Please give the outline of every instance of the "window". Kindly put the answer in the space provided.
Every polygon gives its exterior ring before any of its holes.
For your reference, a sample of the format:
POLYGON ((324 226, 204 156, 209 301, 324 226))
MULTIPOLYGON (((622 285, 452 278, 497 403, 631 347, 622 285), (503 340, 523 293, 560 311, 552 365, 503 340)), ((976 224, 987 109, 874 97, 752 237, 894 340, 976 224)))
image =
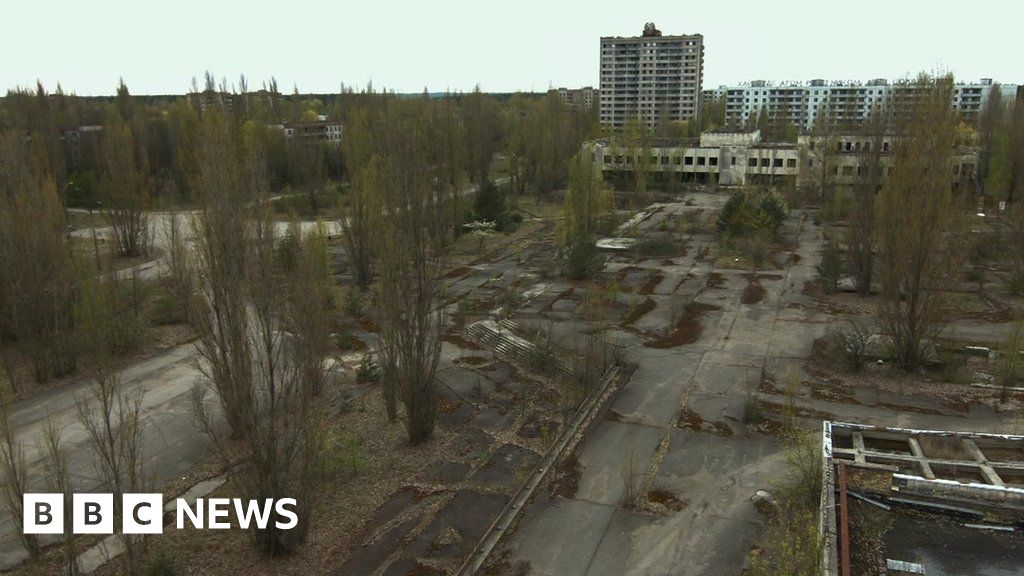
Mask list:
POLYGON ((693 157, 691 156, 686 156, 685 159, 685 165, 693 165, 694 161, 693 157))
POLYGON ((605 155, 603 161, 606 164, 610 164, 612 161, 612 157, 609 155, 605 155))
POLYGON ((853 166, 849 165, 847 165, 842 167, 842 172, 843 176, 851 176, 853 173, 853 166))
POLYGON ((748 162, 748 166, 752 167, 756 167, 757 165, 757 158, 749 158, 748 162))
POLYGON ((812 159, 808 159, 808 167, 813 167, 814 165, 814 160, 812 159))
POLYGON ((735 166, 737 163, 737 158, 736 156, 732 156, 731 159, 731 165, 735 166))
POLYGON ((718 158, 716 157, 710 157, 709 160, 709 164, 712 166, 717 166, 718 164, 718 158))
POLYGON ((775 158, 773 162, 773 167, 780 168, 783 166, 783 159, 781 158, 775 158))
POLYGON ((697 164, 700 166, 704 166, 706 163, 706 158, 704 157, 698 157, 697 160, 697 164))
POLYGON ((663 165, 667 165, 669 162, 669 157, 667 156, 662 156, 661 159, 661 164, 663 165))
POLYGON ((832 169, 832 174, 834 175, 838 175, 839 171, 838 170, 838 166, 833 166, 832 169))
POLYGON ((674 164, 676 165, 680 165, 682 160, 682 158, 678 156, 674 157, 674 164))
POLYGON ((797 163, 796 159, 790 158, 792 159, 787 159, 787 160, 786 164, 787 168, 796 168, 797 163))
POLYGON ((764 157, 766 158, 761 158, 761 162, 760 163, 761 167, 769 167, 770 165, 770 158, 764 157))
POLYGON ((623 162, 623 157, 620 155, 619 155, 615 157, 615 164, 622 164, 623 162))

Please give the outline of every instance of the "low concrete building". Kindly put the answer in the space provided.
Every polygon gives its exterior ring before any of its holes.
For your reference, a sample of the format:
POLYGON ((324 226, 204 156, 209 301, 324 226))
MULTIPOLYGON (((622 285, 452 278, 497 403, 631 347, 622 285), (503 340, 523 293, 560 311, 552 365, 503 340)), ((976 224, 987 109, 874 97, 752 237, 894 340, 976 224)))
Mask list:
POLYGON ((287 140, 298 142, 325 142, 338 147, 341 142, 343 130, 340 122, 327 121, 325 116, 323 119, 313 122, 302 122, 273 124, 269 127, 283 131, 287 140))
MULTIPOLYGON (((621 138, 611 137, 585 143, 584 148, 600 171, 610 180, 625 178, 639 167, 648 170, 653 181, 738 186, 753 184, 812 186, 822 182, 841 187, 850 186, 867 177, 867 164, 877 158, 883 180, 888 176, 894 137, 836 136, 828 139, 809 135, 800 135, 796 142, 764 143, 758 130, 741 131, 715 131, 702 133, 699 139, 650 139, 642 145, 631 144, 621 138)), ((976 175, 977 151, 976 143, 962 141, 953 152, 953 181, 972 183, 976 175)))

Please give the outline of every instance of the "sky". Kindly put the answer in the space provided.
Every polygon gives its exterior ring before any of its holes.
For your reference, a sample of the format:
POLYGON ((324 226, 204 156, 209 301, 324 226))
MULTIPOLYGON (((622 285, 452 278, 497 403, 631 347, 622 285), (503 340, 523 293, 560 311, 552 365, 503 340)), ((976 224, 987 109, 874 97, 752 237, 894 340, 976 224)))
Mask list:
POLYGON ((11 0, 6 2, 0 44, 0 91, 41 82, 51 91, 60 83, 65 91, 85 95, 112 94, 122 77, 133 94, 179 94, 188 91, 193 77, 201 80, 207 69, 233 86, 244 73, 252 90, 274 76, 281 90, 320 93, 337 92, 341 85, 363 87, 367 82, 400 92, 470 91, 477 83, 486 92, 543 91, 550 87, 598 85, 599 37, 638 35, 650 20, 665 34, 701 33, 706 40, 704 88, 761 79, 777 81, 813 79, 860 80, 914 76, 921 71, 948 71, 966 82, 988 77, 1004 83, 1024 83, 1024 65, 1017 39, 1024 14, 1024 4, 1016 0, 977 0, 953 3, 948 0, 728 0, 563 1, 511 0, 328 1, 314 0, 182 0, 155 2, 151 0, 11 0))

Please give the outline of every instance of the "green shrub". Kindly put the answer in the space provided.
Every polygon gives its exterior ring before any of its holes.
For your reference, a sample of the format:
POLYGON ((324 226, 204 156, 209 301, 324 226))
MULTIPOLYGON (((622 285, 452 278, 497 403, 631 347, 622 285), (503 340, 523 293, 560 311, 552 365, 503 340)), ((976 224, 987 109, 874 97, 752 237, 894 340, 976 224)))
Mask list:
POLYGON ((727 201, 719 213, 716 224, 719 231, 731 237, 742 237, 755 233, 765 233, 774 236, 787 216, 789 209, 785 199, 775 191, 760 193, 741 191, 733 194, 727 201))
POLYGON ((574 280, 581 280, 590 278, 597 274, 603 266, 603 259, 593 240, 587 236, 581 235, 572 241, 567 249, 566 258, 567 275, 574 280))
POLYGON ((362 358, 356 372, 356 382, 360 384, 367 383, 376 382, 380 380, 380 368, 374 358, 373 354, 367 353, 362 358))
POLYGON ((843 266, 841 253, 838 247, 835 243, 830 243, 823 253, 821 262, 817 267, 818 277, 819 283, 826 292, 834 292, 838 290, 839 285, 843 272, 843 266))

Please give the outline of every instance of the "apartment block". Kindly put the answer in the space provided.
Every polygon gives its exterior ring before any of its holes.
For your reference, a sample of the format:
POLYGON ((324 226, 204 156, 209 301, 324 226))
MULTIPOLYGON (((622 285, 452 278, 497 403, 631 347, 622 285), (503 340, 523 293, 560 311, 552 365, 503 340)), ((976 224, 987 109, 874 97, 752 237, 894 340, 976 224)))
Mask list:
MULTIPOLYGON (((889 81, 885 79, 874 79, 866 82, 852 81, 831 81, 816 79, 808 82, 788 82, 776 83, 758 80, 736 86, 724 86, 704 92, 704 100, 724 99, 727 123, 733 126, 744 126, 756 120, 764 108, 770 117, 787 119, 799 128, 809 131, 819 115, 827 110, 837 124, 854 125, 862 123, 870 116, 872 109, 880 104, 897 106, 912 96, 916 86, 912 81, 889 81)), ((983 79, 977 83, 959 83, 954 86, 951 105, 967 120, 974 119, 984 107, 996 83, 991 79, 983 79)), ((1017 96, 1017 85, 1001 85, 1000 89, 1008 102, 1017 96)))
POLYGON ((591 86, 587 86, 579 89, 572 89, 561 87, 548 92, 557 93, 564 106, 571 110, 591 110, 599 100, 599 90, 595 89, 591 86))
POLYGON ((691 119, 699 113, 702 92, 704 49, 703 36, 699 34, 666 36, 652 23, 647 23, 640 37, 602 37, 600 41, 600 119, 603 126, 620 130, 631 118, 639 117, 651 128, 660 122, 691 119))

